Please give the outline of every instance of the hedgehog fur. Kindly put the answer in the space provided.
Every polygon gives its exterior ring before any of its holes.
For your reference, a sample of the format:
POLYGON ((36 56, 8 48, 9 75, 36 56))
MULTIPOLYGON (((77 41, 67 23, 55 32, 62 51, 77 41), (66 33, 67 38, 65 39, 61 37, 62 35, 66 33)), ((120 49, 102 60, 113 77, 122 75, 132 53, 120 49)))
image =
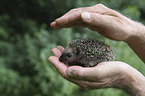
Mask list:
POLYGON ((92 67, 97 65, 98 63, 106 61, 111 61, 115 60, 115 56, 116 56, 114 52, 110 47, 111 46, 106 45, 105 43, 98 40, 86 39, 75 39, 77 40, 72 40, 71 42, 66 48, 63 52, 59 59, 62 62, 69 66, 76 65, 78 65, 84 67, 92 67))

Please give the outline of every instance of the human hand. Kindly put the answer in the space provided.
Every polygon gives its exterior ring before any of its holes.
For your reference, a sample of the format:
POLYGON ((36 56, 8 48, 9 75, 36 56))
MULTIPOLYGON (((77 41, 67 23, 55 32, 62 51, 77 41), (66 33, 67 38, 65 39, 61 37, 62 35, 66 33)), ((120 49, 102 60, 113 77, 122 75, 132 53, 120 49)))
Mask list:
POLYGON ((58 29, 68 27, 87 27, 98 32, 102 35, 108 38, 119 41, 125 41, 130 37, 134 36, 136 33, 137 28, 136 27, 138 23, 135 22, 124 16, 117 12, 113 10, 108 8, 101 4, 97 4, 97 5, 90 7, 79 8, 70 10, 70 11, 61 17, 57 19, 53 22, 51 23, 51 27, 55 28, 53 29, 58 29))
MULTIPOLYGON (((145 85, 143 82, 145 82, 145 80, 143 79, 144 81, 140 81, 141 83, 139 84, 138 82, 141 78, 145 78, 138 72, 138 71, 133 68, 127 64, 122 62, 117 61, 103 62, 98 64, 97 66, 93 67, 83 67, 85 68, 78 66, 71 66, 69 67, 67 66, 63 63, 59 61, 59 57, 60 57, 64 49, 63 47, 59 46, 56 47, 58 48, 54 48, 52 49, 54 56, 51 56, 49 59, 50 61, 59 72, 61 75, 61 76, 70 81, 76 84, 84 89, 94 89, 112 87, 119 88, 123 89, 130 94, 135 94, 131 91, 136 89, 139 88, 140 84, 142 85, 145 85), (139 77, 140 79, 138 79, 139 77), (137 84, 136 83, 137 80, 137 84)), ((137 96, 135 95, 130 95, 133 96, 137 96)), ((142 96, 144 95, 140 95, 138 96, 142 96)), ((135 92, 137 93, 139 91, 135 92)))

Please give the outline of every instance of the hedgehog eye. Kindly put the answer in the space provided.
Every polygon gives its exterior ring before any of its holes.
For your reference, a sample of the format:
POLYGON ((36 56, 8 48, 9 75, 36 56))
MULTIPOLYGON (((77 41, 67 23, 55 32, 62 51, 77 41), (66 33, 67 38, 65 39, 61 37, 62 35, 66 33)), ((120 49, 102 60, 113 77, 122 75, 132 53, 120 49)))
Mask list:
POLYGON ((68 57, 72 57, 73 55, 74 54, 68 53, 68 57))

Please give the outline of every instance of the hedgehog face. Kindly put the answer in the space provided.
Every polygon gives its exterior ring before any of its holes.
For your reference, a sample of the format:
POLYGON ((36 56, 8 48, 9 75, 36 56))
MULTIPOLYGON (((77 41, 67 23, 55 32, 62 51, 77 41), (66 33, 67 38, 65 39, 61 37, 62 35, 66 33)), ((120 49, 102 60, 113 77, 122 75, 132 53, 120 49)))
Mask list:
POLYGON ((78 53, 75 47, 72 47, 68 46, 63 52, 59 59, 59 61, 64 62, 62 63, 74 62, 72 61, 76 60, 77 53, 78 53))

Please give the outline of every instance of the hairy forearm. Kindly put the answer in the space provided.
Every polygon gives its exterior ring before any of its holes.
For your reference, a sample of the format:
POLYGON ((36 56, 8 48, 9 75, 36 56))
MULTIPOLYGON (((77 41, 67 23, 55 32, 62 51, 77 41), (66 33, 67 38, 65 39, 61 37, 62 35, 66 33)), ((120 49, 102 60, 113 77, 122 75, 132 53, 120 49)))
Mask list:
POLYGON ((145 78, 134 78, 134 80, 136 81, 132 82, 132 87, 130 92, 131 96, 145 96, 145 78))
POLYGON ((136 33, 135 31, 136 34, 132 36, 131 36, 125 41, 133 50, 140 58, 144 63, 145 61, 145 26, 141 24, 136 22, 135 29, 136 33))
POLYGON ((145 96, 145 77, 140 73, 136 70, 134 69, 130 70, 132 71, 128 71, 128 75, 126 79, 124 80, 126 80, 128 84, 127 83, 125 88, 124 86, 124 90, 129 94, 132 96, 145 96))
POLYGON ((126 67, 125 69, 122 74, 123 75, 119 75, 119 78, 114 81, 112 82, 114 82, 114 86, 112 87, 118 88, 123 90, 131 96, 145 96, 145 77, 139 72, 135 69, 134 68, 128 67, 126 71, 126 67))

